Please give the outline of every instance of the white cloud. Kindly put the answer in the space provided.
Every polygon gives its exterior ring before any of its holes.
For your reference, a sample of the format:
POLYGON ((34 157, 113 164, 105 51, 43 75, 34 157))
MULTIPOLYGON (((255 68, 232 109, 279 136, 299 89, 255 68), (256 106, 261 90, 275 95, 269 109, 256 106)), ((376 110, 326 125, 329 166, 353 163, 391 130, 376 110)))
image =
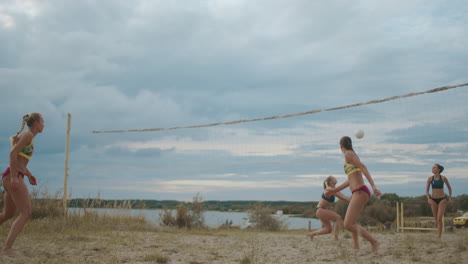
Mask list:
POLYGON ((117 146, 121 147, 125 147, 133 150, 153 148, 157 148, 165 150, 168 149, 175 149, 180 152, 189 151, 194 151, 198 152, 207 151, 225 151, 234 156, 268 156, 289 155, 293 154, 293 151, 297 146, 285 144, 268 142, 262 143, 251 143, 247 142, 234 144, 235 143, 213 142, 214 141, 204 142, 194 141, 190 139, 186 140, 176 141, 162 140, 164 141, 158 141, 135 143, 118 143, 117 146))
MULTIPOLYGON (((299 174, 301 175, 297 175, 293 176, 296 178, 311 179, 321 182, 331 175, 327 174, 299 174)), ((347 176, 345 175, 333 175, 338 181, 338 182, 347 180, 347 176)))
POLYGON ((7 14, 1 13, 2 10, 0 8, 0 26, 1 26, 5 28, 10 28, 14 26, 15 25, 14 20, 12 16, 7 14))
POLYGON ((280 171, 267 171, 263 172, 258 172, 255 174, 262 175, 270 175, 279 174, 282 172, 280 171))
MULTIPOLYGON (((79 158, 75 167, 90 168, 83 177, 94 177, 93 172, 123 182, 115 172, 136 170, 142 179, 151 178, 154 161, 148 162, 142 154, 163 151, 157 158, 178 172, 184 168, 185 176, 176 176, 158 163, 156 170, 174 180, 152 183, 171 194, 201 189, 211 191, 218 187, 258 191, 254 177, 282 179, 266 182, 266 189, 286 188, 310 184, 318 189, 327 170, 341 173, 343 157, 337 144, 341 136, 354 134, 357 129, 364 129, 365 138, 353 141, 357 153, 376 176, 378 184, 391 185, 424 181, 432 163, 447 163, 447 174, 457 180, 465 179, 467 114, 465 89, 460 89, 349 109, 291 118, 219 127, 142 133, 91 134, 91 130, 136 129, 193 125, 278 115, 334 107, 465 82, 468 57, 466 26, 467 6, 461 1, 447 5, 442 1, 395 1, 383 3, 367 0, 352 3, 340 1, 188 1, 22 1, 4 0, 0 4, 0 81, 2 99, 7 97, 0 106, 2 124, 12 135, 19 125, 18 119, 24 112, 41 111, 46 118, 46 130, 38 142, 38 152, 62 152, 66 112, 72 114, 72 144, 79 158), (114 148, 123 148, 120 164, 111 169, 114 148), (222 178, 230 181, 186 181, 203 174, 206 179, 222 178), (208 165, 197 165, 205 156, 215 161, 208 165), (233 165, 233 159, 237 164, 223 171, 225 164, 233 165), (426 169, 418 175, 409 172, 426 169), (291 186, 285 183, 292 178, 291 186)), ((62 160, 51 159, 49 171, 61 171, 62 160)), ((340 182, 346 178, 340 173, 340 182)))
MULTIPOLYGON (((468 169, 465 165, 465 167, 452 167, 446 168, 442 174, 442 175, 446 176, 449 180, 452 179, 468 179, 468 169)), ((464 186, 452 186, 452 188, 467 188, 464 186)))
POLYGON ((129 190, 150 192, 185 193, 189 193, 206 192, 228 190, 258 190, 273 189, 296 188, 313 187, 320 186, 322 182, 316 182, 299 180, 291 181, 238 181, 216 180, 173 180, 171 181, 154 181, 145 183, 144 186, 122 186, 106 187, 106 189, 123 190, 129 190))
POLYGON ((41 14, 42 7, 41 6, 41 1, 35 0, 24 0, 20 1, 12 0, 3 0, 0 4, 0 13, 5 12, 5 13, 16 14, 24 14, 31 18, 34 18, 41 14))
POLYGON ((245 177, 249 177, 246 175, 241 175, 234 173, 225 173, 223 174, 210 175, 206 175, 203 177, 212 178, 234 178, 234 177, 238 178, 245 177))

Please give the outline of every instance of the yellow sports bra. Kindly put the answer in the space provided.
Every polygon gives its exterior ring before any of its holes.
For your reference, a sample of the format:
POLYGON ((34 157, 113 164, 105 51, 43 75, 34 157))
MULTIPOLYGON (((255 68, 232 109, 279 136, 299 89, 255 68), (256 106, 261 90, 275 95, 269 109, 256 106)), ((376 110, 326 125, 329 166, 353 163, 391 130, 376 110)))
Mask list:
POLYGON ((32 156, 34 152, 34 146, 32 141, 31 144, 24 147, 23 148, 19 153, 19 155, 28 159, 30 159, 32 156))
POLYGON ((354 172, 359 171, 360 171, 360 168, 359 168, 352 164, 345 163, 344 166, 344 170, 347 175, 349 175, 354 172))

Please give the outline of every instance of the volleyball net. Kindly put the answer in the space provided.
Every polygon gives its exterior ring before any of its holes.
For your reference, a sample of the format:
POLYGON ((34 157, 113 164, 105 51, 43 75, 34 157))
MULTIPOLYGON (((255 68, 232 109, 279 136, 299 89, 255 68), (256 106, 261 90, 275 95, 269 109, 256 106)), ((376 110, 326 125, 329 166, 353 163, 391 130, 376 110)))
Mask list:
POLYGON ((423 190, 432 163, 443 163, 452 175, 468 175, 468 161, 465 157, 468 146, 466 134, 468 130, 467 83, 449 86, 340 106, 260 118, 240 119, 232 121, 168 127, 92 131, 98 134, 114 133, 119 135, 113 138, 115 142, 105 146, 106 151, 93 153, 96 167, 102 167, 98 171, 105 178, 115 173, 132 175, 133 181, 116 183, 111 187, 123 190, 156 193, 176 196, 181 194, 210 193, 214 196, 225 195, 225 199, 240 199, 239 194, 244 194, 247 199, 260 199, 276 194, 276 199, 297 200, 308 200, 312 198, 311 190, 320 191, 322 182, 327 175, 335 175, 341 183, 345 178, 342 167, 343 157, 338 144, 340 138, 345 135, 353 137, 354 148, 371 172, 377 184, 384 192, 409 193, 423 190), (359 140, 352 136, 358 128, 365 132, 364 138, 359 140), (147 132, 143 137, 130 132, 147 132), (126 162, 135 159, 131 164, 126 162))

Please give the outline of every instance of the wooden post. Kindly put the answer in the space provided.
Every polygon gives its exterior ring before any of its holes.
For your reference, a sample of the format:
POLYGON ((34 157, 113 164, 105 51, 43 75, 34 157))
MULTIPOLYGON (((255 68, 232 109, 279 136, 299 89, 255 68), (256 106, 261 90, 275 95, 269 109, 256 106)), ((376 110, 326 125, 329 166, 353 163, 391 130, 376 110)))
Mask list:
POLYGON ((399 232, 400 230, 400 223, 399 208, 399 202, 396 202, 396 227, 397 225, 396 231, 399 232))
POLYGON ((310 233, 311 229, 311 220, 309 220, 308 223, 308 230, 310 233))
POLYGON ((404 206, 402 202, 401 204, 401 208, 400 206, 401 211, 400 216, 401 214, 401 222, 402 232, 404 232, 404 206))
POLYGON ((67 192, 68 186, 68 171, 69 151, 70 135, 71 119, 71 115, 72 114, 68 113, 67 120, 67 131, 66 140, 65 159, 64 179, 64 185, 63 202, 64 216, 67 216, 67 200, 68 196, 67 192))

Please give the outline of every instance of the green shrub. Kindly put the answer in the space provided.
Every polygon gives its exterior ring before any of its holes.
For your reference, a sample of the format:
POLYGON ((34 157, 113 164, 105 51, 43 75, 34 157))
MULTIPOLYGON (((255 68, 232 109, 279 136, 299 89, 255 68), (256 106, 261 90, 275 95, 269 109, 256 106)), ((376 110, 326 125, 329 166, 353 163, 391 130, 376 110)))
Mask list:
POLYGON ((249 211, 249 221, 254 224, 254 229, 273 231, 278 231, 286 229, 286 225, 279 219, 272 215, 273 210, 269 208, 265 207, 263 207, 260 205, 256 205, 253 209, 249 211))
POLYGON ((359 223, 363 224, 376 225, 382 223, 393 222, 396 217, 395 207, 392 206, 390 201, 386 200, 381 200, 374 198, 375 200, 372 201, 372 203, 364 208, 358 219, 359 223))
POLYGON ((165 226, 174 226, 180 228, 204 228, 204 209, 202 199, 198 194, 193 199, 193 201, 189 207, 182 205, 177 205, 175 211, 176 215, 174 217, 172 209, 164 208, 160 213, 160 225, 165 226))

